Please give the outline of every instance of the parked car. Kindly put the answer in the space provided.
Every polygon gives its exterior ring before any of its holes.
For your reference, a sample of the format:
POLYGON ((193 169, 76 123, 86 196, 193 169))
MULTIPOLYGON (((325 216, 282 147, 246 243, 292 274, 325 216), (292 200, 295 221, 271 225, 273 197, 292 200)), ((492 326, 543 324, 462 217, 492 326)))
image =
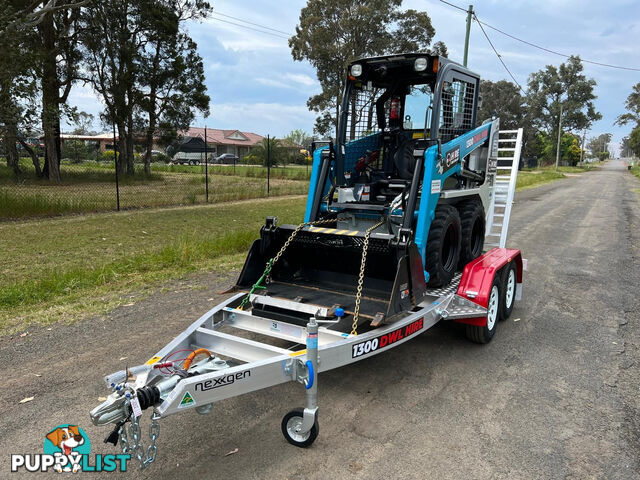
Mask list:
POLYGON ((214 162, 220 164, 234 164, 238 161, 239 157, 233 154, 228 153, 224 153, 217 157, 216 157, 214 162))

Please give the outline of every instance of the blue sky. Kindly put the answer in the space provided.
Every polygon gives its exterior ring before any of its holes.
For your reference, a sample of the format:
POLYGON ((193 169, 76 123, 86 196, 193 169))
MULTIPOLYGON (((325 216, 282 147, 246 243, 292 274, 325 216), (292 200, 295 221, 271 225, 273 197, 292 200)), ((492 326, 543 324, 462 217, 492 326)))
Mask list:
MULTIPOLYGON (((201 23, 191 23, 188 28, 204 60, 207 86, 211 99, 211 114, 207 119, 197 118, 195 125, 252 131, 264 135, 269 134, 281 137, 290 131, 299 128, 312 132, 315 115, 307 110, 306 99, 319 91, 315 71, 307 62, 293 62, 286 38, 277 33, 273 36, 226 23, 218 19, 241 23, 228 17, 216 16, 201 23)), ((556 51, 579 55, 583 58, 604 63, 640 68, 640 49, 636 46, 640 35, 640 3, 635 0, 582 1, 578 0, 484 0, 475 2, 474 9, 481 20, 514 35, 556 51)), ((596 106, 603 116, 602 120, 594 124, 587 137, 610 131, 617 143, 632 128, 613 126, 616 116, 623 112, 624 102, 634 84, 640 82, 640 72, 626 71, 585 64, 585 74, 598 82, 596 106)), ((270 27, 283 32, 294 33, 300 10, 307 2, 300 0, 283 0, 276 2, 213 0, 214 11, 270 27)), ((436 0, 405 0, 402 7, 428 11, 436 31, 435 40, 443 40, 447 45, 451 59, 461 61, 464 46, 465 14, 436 0)), ((563 58, 527 46, 491 30, 486 31, 519 83, 524 87, 529 74, 549 64, 559 65, 563 58)), ((487 80, 510 79, 476 24, 472 27, 469 66, 487 80)), ((101 110, 101 105, 89 87, 78 86, 73 88, 70 103, 85 111, 96 114, 101 110)), ((463 7, 467 6, 460 1, 452 1, 463 7)))

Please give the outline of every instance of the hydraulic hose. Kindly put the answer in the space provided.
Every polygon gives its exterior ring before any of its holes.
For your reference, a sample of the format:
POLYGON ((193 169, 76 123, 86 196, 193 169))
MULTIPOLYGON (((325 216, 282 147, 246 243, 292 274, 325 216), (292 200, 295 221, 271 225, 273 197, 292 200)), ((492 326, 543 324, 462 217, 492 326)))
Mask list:
POLYGON ((194 359, 197 355, 204 354, 211 356, 211 352, 208 349, 204 348, 199 348, 192 352, 185 360, 183 367, 184 370, 188 370, 192 363, 194 359))

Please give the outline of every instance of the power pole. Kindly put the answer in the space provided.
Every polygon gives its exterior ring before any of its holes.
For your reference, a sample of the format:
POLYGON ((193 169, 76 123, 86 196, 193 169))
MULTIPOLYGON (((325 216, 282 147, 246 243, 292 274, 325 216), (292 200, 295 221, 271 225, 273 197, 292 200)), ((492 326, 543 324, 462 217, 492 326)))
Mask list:
POLYGON ((580 163, 583 163, 584 159, 585 148, 586 130, 586 128, 583 132, 582 144, 581 153, 580 163))
POLYGON ((556 157, 556 164, 555 169, 557 173, 558 170, 560 154, 561 139, 562 129, 562 118, 563 106, 561 103, 560 108, 560 112, 558 130, 557 148, 556 157))
POLYGON ((473 13, 473 5, 469 5, 467 12, 466 31, 465 44, 464 51, 463 64, 466 68, 468 60, 468 52, 470 36, 470 31, 473 13))

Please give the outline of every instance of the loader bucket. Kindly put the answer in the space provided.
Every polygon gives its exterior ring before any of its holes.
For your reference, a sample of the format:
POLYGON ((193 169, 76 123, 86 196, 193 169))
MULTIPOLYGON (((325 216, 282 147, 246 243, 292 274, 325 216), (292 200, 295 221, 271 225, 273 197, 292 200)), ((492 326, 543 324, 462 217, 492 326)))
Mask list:
MULTIPOLYGON (((265 294, 271 296, 324 307, 341 306, 348 317, 353 314, 361 264, 364 232, 352 232, 337 234, 335 229, 323 228, 312 230, 307 227, 298 233, 273 267, 265 294)), ((426 291, 422 262, 416 247, 412 244, 406 253, 399 253, 399 249, 392 244, 390 235, 373 233, 370 238, 363 280, 363 289, 359 317, 371 320, 391 317, 412 308, 412 294, 415 301, 420 302, 426 291)), ((243 290, 249 290, 263 274, 267 262, 277 254, 293 232, 295 226, 285 225, 281 227, 262 228, 260 239, 253 242, 236 286, 243 290)))

